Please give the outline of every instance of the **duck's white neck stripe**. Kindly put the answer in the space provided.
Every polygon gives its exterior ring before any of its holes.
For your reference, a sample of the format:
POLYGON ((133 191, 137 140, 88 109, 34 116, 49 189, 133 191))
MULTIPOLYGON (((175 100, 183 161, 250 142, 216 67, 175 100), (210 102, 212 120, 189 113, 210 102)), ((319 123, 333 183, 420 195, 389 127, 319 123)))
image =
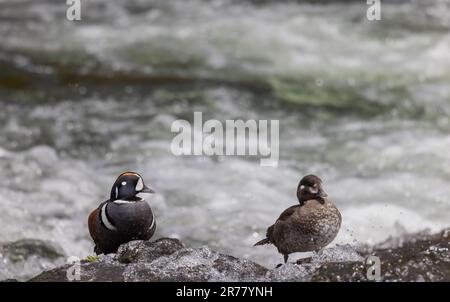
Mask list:
POLYGON ((132 203, 132 201, 120 200, 117 200, 113 201, 114 203, 119 204, 123 204, 132 203))
POLYGON ((138 198, 135 200, 114 200, 113 203, 118 204, 125 204, 138 202, 144 200, 138 196, 135 196, 138 198))
POLYGON ((101 211, 101 213, 100 217, 103 224, 104 224, 107 229, 115 231, 116 229, 116 227, 110 223, 106 214, 106 209, 107 203, 105 203, 102 207, 100 213, 101 211))

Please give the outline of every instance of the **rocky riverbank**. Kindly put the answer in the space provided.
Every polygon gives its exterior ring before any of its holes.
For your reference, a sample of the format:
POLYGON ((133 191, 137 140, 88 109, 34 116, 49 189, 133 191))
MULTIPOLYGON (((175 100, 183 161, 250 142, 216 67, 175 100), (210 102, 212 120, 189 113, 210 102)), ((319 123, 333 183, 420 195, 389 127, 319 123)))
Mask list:
MULTIPOLYGON (((82 260, 80 264, 80 281, 148 282, 161 281, 367 281, 367 266, 364 260, 371 255, 379 257, 381 262, 381 281, 450 281, 450 229, 446 229, 437 234, 430 234, 426 232, 411 235, 401 238, 393 238, 373 247, 354 248, 348 245, 329 248, 313 256, 310 261, 299 264, 289 263, 278 268, 267 268, 246 259, 240 259, 211 250, 207 247, 193 248, 186 247, 180 240, 168 238, 162 238, 153 242, 135 241, 122 245, 116 254, 106 255, 92 261, 82 260)), ((67 281, 67 271, 72 265, 66 265, 44 272, 29 280, 34 282, 57 281, 67 281)))

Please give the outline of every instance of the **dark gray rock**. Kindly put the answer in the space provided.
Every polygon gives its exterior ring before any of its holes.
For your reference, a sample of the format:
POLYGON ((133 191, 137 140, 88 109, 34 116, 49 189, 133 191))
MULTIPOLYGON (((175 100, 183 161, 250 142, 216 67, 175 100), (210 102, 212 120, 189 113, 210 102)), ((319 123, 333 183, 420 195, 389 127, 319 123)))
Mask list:
POLYGON ((70 272, 75 273, 77 264, 69 264, 47 271, 46 271, 31 279, 28 281, 35 282, 66 282, 71 281, 94 282, 104 282, 108 281, 115 282, 124 282, 123 273, 127 265, 115 261, 111 255, 102 256, 98 261, 90 262, 84 260, 79 263, 79 279, 75 278, 70 272), (68 278, 68 271, 70 276, 68 278))
MULTIPOLYGON (((124 277, 126 281, 194 281, 257 281, 263 279, 267 271, 264 267, 252 262, 221 254, 211 250, 207 247, 195 248, 178 248, 181 243, 173 241, 172 244, 178 249, 169 255, 162 255, 156 258, 152 255, 149 262, 140 261, 136 263, 132 263, 128 265, 124 273, 124 277)), ((167 245, 167 239, 163 239, 167 245)), ((161 241, 156 244, 161 245, 161 241)), ((170 249, 165 250, 170 252, 170 249)))
POLYGON ((116 256, 116 259, 121 263, 130 263, 151 262, 156 259, 160 257, 169 255, 185 247, 180 241, 176 239, 166 238, 162 238, 153 242, 145 241, 133 241, 126 244, 120 246, 116 256))
POLYGON ((319 268, 328 263, 336 263, 361 262, 365 260, 354 248, 349 245, 342 245, 326 249, 314 254, 311 258, 306 261, 301 262, 301 265, 293 263, 288 263, 277 268, 270 270, 266 277, 271 281, 295 282, 302 281, 311 281, 311 278, 319 268))
MULTIPOLYGON (((73 281, 111 281, 115 282, 126 281, 138 282, 143 281, 241 281, 260 281, 264 280, 267 269, 253 262, 218 253, 206 247, 196 248, 186 248, 178 239, 162 238, 154 242, 142 241, 133 241, 122 245, 115 255, 101 256, 99 260, 93 262, 81 261, 80 266, 80 280, 73 281)), ((65 265, 58 268, 44 272, 29 281, 35 282, 56 281, 68 281, 67 272, 73 265, 65 265)))
MULTIPOLYGON (((431 234, 424 232, 410 235, 400 238, 392 238, 376 246, 360 251, 366 257, 372 255, 379 257, 381 266, 381 281, 450 281, 450 229, 446 229, 437 234, 431 234)), ((327 263, 321 266, 314 274, 312 281, 367 281, 367 265, 363 262, 347 262, 345 263, 327 263)))
MULTIPOLYGON (((365 258, 373 254, 381 259, 381 281, 450 281, 450 228, 437 234, 421 233, 404 237, 401 241, 393 239, 371 248, 365 247, 358 251, 349 245, 339 246, 326 249, 313 255, 311 259, 300 264, 289 263, 270 270, 252 261, 240 259, 213 251, 206 247, 196 248, 187 248, 178 239, 162 238, 154 242, 142 241, 132 241, 121 246, 116 255, 107 255, 94 262, 80 261, 80 281, 111 281, 115 282, 126 281, 131 282, 142 281, 147 282, 168 281, 172 282, 187 281, 368 281, 365 258)), ((29 281, 68 281, 66 274, 71 265, 66 265, 43 273, 29 281)))

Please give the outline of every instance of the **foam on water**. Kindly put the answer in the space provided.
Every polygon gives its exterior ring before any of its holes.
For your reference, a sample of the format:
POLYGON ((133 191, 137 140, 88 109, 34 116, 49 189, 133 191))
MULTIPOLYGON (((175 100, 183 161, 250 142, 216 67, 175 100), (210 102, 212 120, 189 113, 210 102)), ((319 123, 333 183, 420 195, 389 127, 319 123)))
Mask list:
MULTIPOLYGON (((167 106, 162 114, 140 113, 138 108, 124 110, 128 103, 111 100, 98 107, 95 100, 73 104, 65 102, 51 106, 38 106, 28 114, 42 118, 41 123, 51 128, 30 137, 31 141, 38 141, 50 133, 56 133, 52 138, 53 146, 35 146, 19 152, 2 151, 0 158, 1 171, 5 180, 0 186, 0 202, 3 206, 1 242, 7 242, 27 238, 49 240, 61 246, 67 255, 85 256, 92 253, 93 246, 88 234, 86 220, 90 211, 107 198, 115 177, 124 170, 137 170, 158 193, 148 197, 158 221, 157 237, 162 236, 178 237, 191 246, 207 245, 222 252, 250 259, 271 267, 280 262, 281 258, 274 247, 252 247, 254 243, 264 236, 265 230, 285 208, 296 203, 295 190, 300 177, 308 173, 316 173, 324 179, 326 190, 341 210, 343 217, 343 227, 335 242, 341 244, 348 243, 354 245, 379 242, 392 235, 396 236, 426 228, 436 230, 447 223, 446 211, 449 207, 446 197, 450 195, 446 182, 448 168, 436 164, 434 172, 423 176, 420 158, 426 158, 431 167, 449 156, 436 149, 438 140, 445 145, 446 139, 433 130, 427 131, 427 138, 415 145, 403 129, 395 130, 382 122, 372 121, 374 127, 368 127, 360 134, 363 139, 353 139, 348 122, 341 125, 343 133, 348 133, 347 138, 335 136, 340 130, 312 126, 310 131, 302 131, 302 122, 286 114, 290 129, 297 128, 296 135, 281 135, 281 149, 284 153, 277 169, 261 167, 257 161, 234 157, 215 158, 207 157, 175 157, 170 153, 171 134, 168 127, 177 114, 167 106), (92 133, 84 148, 80 148, 75 155, 71 148, 78 132, 71 131, 80 127, 88 127, 92 133), (107 113, 119 110, 135 119, 113 120, 107 113), (398 139, 396 145, 379 152, 378 144, 390 142, 392 136, 398 139), (94 141, 105 142, 108 152, 106 156, 99 153, 94 141), (71 127, 62 127, 67 121, 68 107, 73 118, 71 127), (410 169, 403 165, 408 157, 414 158, 418 154, 418 160, 408 162, 410 169), (154 131, 148 138, 147 129, 154 131), (383 127, 389 130, 382 136, 383 127)), ((241 105, 230 99, 215 105, 227 116, 242 115, 241 105)), ((26 128, 28 117, 24 117, 13 127, 26 128)), ((362 127, 359 122, 355 122, 353 133, 362 127)), ((257 110, 248 114, 257 117, 257 110)))

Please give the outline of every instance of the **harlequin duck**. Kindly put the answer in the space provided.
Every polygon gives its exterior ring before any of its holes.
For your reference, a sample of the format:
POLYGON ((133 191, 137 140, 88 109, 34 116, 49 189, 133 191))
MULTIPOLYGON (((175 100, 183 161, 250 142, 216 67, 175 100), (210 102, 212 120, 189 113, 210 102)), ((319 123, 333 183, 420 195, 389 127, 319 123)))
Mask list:
POLYGON ((297 189, 297 196, 300 204, 288 208, 282 213, 275 223, 267 229, 266 238, 256 243, 255 245, 273 244, 284 257, 284 262, 287 262, 289 254, 296 252, 302 252, 319 251, 330 243, 337 235, 341 225, 341 215, 339 211, 327 196, 322 187, 322 180, 318 177, 314 175, 306 175, 300 182, 297 189))
POLYGON ((149 240, 154 234, 156 227, 155 220, 151 209, 148 203, 143 199, 137 196, 140 193, 154 193, 154 191, 145 185, 142 178, 139 174, 132 172, 125 172, 119 176, 113 185, 111 191, 110 199, 100 204, 100 206, 89 215, 88 224, 90 234, 94 241, 95 245, 94 250, 96 254, 104 254, 115 253, 121 244, 134 240, 149 240))

